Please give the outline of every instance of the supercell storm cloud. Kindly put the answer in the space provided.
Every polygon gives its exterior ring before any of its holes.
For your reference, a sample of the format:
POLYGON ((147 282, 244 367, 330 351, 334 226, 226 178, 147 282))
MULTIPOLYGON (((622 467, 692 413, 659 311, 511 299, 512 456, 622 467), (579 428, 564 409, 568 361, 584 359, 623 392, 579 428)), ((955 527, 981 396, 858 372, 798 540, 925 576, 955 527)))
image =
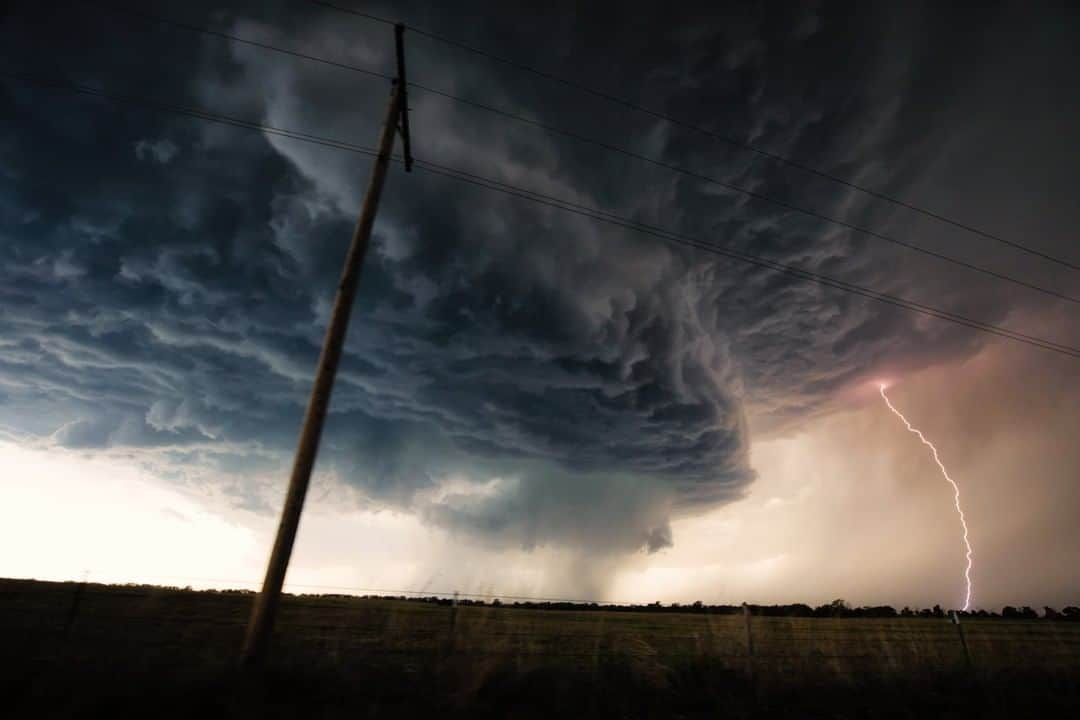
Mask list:
MULTIPOLYGON (((829 411, 844 392, 883 374, 916 370, 974 355, 984 335, 543 206, 394 166, 375 229, 318 466, 359 489, 367 506, 403 509, 474 539, 529 548, 553 544, 606 555, 671 546, 671 520, 739 499, 755 479, 750 442, 829 411)), ((333 292, 371 161, 362 155, 10 81, 3 89, 0 196, 0 429, 17 440, 86 449, 123 449, 182 482, 212 483, 229 476, 237 503, 250 502, 241 479, 256 472, 282 475, 292 452, 333 292)), ((965 33, 960 18, 945 18, 951 43, 885 29, 918 27, 926 10, 738 11, 694 25, 667 23, 660 10, 614 30, 599 12, 486 15, 482 36, 466 10, 442 11, 396 3, 371 9, 529 63, 519 50, 559 37, 543 54, 550 69, 828 172, 945 211, 962 212, 972 178, 956 170, 952 188, 921 186, 919 168, 963 157, 983 140, 961 120, 997 91, 966 57, 984 57, 1010 17, 1004 11, 965 33)), ((753 199, 416 90, 409 98, 416 156, 989 321, 1002 324, 1058 302, 753 199)), ((9 42, 8 67, 366 145, 374 140, 388 84, 348 71, 75 5, 91 32, 75 32, 44 9, 26 13, 9 42), (47 36, 59 50, 44 53, 36 39, 47 36)), ((409 40, 410 79, 630 150, 1003 271, 1037 267, 1031 259, 695 133, 416 37, 409 40)), ((169 8, 175 18, 388 73, 394 45, 387 27, 303 3, 234 5, 232 12, 169 8)), ((1030 73, 1055 83, 1062 66, 1005 68, 997 80, 1005 87, 1030 73)), ((1052 225, 1031 243, 1067 255, 1068 237, 1052 225)), ((1052 34, 1048 52, 1066 53, 1067 37, 1052 34)), ((1051 269, 1043 284, 1064 292, 1067 283, 1051 269)))

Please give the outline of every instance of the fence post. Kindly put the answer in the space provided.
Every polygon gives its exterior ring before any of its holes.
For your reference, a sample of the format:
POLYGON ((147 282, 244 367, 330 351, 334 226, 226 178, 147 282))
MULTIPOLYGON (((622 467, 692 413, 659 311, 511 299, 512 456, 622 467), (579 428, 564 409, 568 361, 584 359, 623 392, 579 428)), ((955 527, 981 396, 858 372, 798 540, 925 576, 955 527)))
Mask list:
POLYGON ((754 680, 754 648, 751 621, 750 609, 747 603, 743 602, 742 606, 745 625, 747 652, 747 673, 752 683, 754 680))
POLYGON ((602 607, 596 611, 599 615, 599 621, 593 647, 593 670, 594 678, 597 673, 599 668, 599 658, 605 630, 606 626, 606 611, 602 607))
POLYGON ((89 571, 84 572, 82 580, 76 586, 66 618, 62 633, 62 637, 67 640, 77 616, 82 599, 88 581, 89 571))
POLYGON ((458 611, 458 601, 459 593, 455 590, 452 602, 450 617, 449 637, 447 645, 447 654, 452 654, 456 648, 456 626, 458 611))
POLYGON ((953 623, 957 628, 964 655, 966 667, 969 671, 973 668, 972 663, 962 624, 961 624, 959 616, 956 610, 952 610, 951 613, 953 623))

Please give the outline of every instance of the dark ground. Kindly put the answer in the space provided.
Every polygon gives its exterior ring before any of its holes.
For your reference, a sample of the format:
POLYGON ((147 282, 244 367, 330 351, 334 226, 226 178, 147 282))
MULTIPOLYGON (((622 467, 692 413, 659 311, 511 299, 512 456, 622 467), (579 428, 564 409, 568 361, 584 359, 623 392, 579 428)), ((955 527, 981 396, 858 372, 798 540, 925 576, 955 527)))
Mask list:
POLYGON ((745 619, 736 616, 524 610, 508 608, 444 606, 392 600, 290 596, 283 607, 271 661, 260 671, 240 671, 235 664, 251 595, 108 586, 0 581, 0 715, 11 717, 126 717, 130 715, 170 718, 265 717, 545 717, 916 718, 1080 717, 1080 624, 1046 621, 968 623, 972 667, 967 666, 952 625, 940 620, 752 618, 754 656, 748 654, 745 619))

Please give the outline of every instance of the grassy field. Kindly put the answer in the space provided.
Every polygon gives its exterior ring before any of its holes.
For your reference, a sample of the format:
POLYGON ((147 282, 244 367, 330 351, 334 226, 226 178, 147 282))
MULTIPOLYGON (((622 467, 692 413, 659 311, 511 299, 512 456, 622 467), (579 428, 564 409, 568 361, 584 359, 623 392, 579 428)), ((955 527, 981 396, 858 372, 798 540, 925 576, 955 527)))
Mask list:
POLYGON ((854 619, 751 617, 749 625, 741 615, 536 610, 485 606, 447 606, 403 600, 291 596, 283 602, 270 665, 259 673, 240 673, 234 665, 253 596, 157 588, 43 583, 0 580, 0 622, 6 705, 28 717, 113 715, 134 710, 159 716, 262 717, 268 716, 385 717, 439 714, 454 716, 547 717, 553 714, 631 717, 931 717, 1080 716, 1080 622, 969 620, 964 626, 971 662, 966 660, 956 626, 938 618, 854 619))

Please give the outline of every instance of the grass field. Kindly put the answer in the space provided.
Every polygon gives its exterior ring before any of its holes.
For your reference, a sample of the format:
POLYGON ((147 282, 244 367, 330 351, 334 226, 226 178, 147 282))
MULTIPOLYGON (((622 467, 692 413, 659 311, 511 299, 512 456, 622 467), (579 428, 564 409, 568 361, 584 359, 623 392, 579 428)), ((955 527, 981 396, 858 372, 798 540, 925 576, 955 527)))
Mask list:
POLYGON ((736 615, 539 610, 485 606, 448 606, 404 600, 289 596, 282 605, 271 663, 260 673, 240 673, 234 665, 253 596, 156 588, 0 581, 0 622, 6 705, 29 717, 115 715, 133 710, 158 716, 241 717, 285 716, 378 717, 439 714, 455 716, 544 717, 557 714, 627 717, 977 717, 1080 716, 1080 622, 969 620, 963 626, 970 654, 969 666, 956 627, 945 620, 924 618, 874 619, 751 617, 736 615))

